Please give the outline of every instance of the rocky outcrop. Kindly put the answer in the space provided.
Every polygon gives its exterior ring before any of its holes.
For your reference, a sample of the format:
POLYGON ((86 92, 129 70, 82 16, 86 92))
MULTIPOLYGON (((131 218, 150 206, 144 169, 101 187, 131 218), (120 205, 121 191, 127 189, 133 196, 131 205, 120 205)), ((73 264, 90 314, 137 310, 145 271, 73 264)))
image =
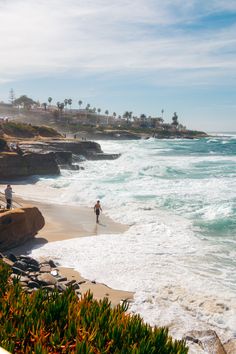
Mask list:
POLYGON ((224 344, 224 348, 225 348, 227 354, 235 354, 236 352, 236 338, 233 338, 231 339, 227 342, 224 344))
POLYGON ((120 154, 114 154, 98 153, 91 153, 87 155, 87 159, 90 160, 112 160, 116 159, 122 155, 120 154))
POLYGON ((86 157, 92 153, 102 153, 102 151, 101 147, 98 143, 91 141, 53 141, 49 143, 47 143, 47 147, 53 150, 58 151, 69 151, 73 153, 71 154, 82 155, 86 157))
POLYGON ((200 131, 186 130, 182 131, 176 130, 177 131, 169 130, 157 130, 153 132, 153 137, 160 139, 184 139, 196 139, 209 137, 207 136, 209 135, 204 132, 200 131))
POLYGON ((0 179, 12 179, 22 177, 26 177, 34 175, 60 175, 60 168, 72 169, 79 170, 78 162, 79 162, 85 159, 94 160, 111 160, 118 158, 121 154, 106 154, 102 152, 101 147, 98 143, 91 141, 80 141, 58 140, 51 140, 53 141, 36 142, 32 141, 26 142, 23 144, 19 144, 18 148, 20 152, 4 152, 0 153, 0 179), (72 163, 76 161, 76 165, 72 163))
MULTIPOLYGON (((51 140, 53 141, 37 142, 32 142, 20 144, 21 149, 26 152, 28 151, 40 153, 51 152, 56 154, 56 160, 59 156, 59 160, 60 162, 63 153, 66 158, 66 153, 77 157, 82 157, 86 159, 93 160, 109 160, 118 158, 121 154, 107 154, 102 152, 101 146, 97 143, 93 141, 82 141, 60 140, 51 140)), ((59 162, 59 164, 70 166, 70 164, 64 162, 62 163, 59 162)))
POLYGON ((84 159, 95 160, 109 160, 118 158, 121 154, 104 154, 101 149, 101 147, 98 143, 90 141, 80 141, 52 140, 53 141, 36 142, 32 141, 26 142, 23 144, 19 144, 20 153, 14 152, 4 152, 0 153, 0 179, 12 179, 22 177, 26 177, 34 175, 60 175, 60 168, 72 169, 79 170, 78 162, 84 159), (72 163, 76 161, 76 165, 72 163))
POLYGON ((70 152, 73 154, 86 156, 87 154, 92 152, 97 153, 102 153, 101 146, 97 143, 92 141, 88 141, 58 140, 46 140, 48 141, 38 142, 31 141, 27 142, 24 142, 24 144, 20 144, 20 146, 24 152, 30 151, 30 152, 34 151, 39 153, 48 152, 48 151, 52 152, 65 151, 70 152))
POLYGON ((75 291, 78 297, 80 297, 80 282, 76 282, 76 280, 69 280, 65 277, 62 277, 56 267, 55 263, 51 260, 40 262, 31 257, 27 256, 20 256, 16 257, 14 254, 10 254, 7 256, 0 254, 0 259, 12 269, 11 280, 17 278, 23 289, 26 293, 31 293, 38 290, 40 288, 44 289, 49 292, 57 289, 57 291, 61 292, 65 291, 68 287, 72 287, 75 291))
POLYGON ((53 154, 55 154, 56 160, 59 166, 60 165, 66 165, 71 166, 72 164, 72 153, 68 151, 57 151, 53 154))
POLYGON ((40 229, 44 226, 45 222, 43 217, 41 213, 38 208, 34 207, 25 207, 21 208, 7 211, 0 214, 0 251, 2 251, 19 246, 31 239, 35 236, 40 229))
POLYGON ((54 153, 37 154, 39 153, 30 153, 22 155, 15 153, 2 153, 0 156, 0 179, 8 179, 20 177, 24 177, 34 175, 48 175, 52 174, 57 176, 60 172, 54 153))
POLYGON ((188 332, 185 337, 188 346, 188 342, 197 344, 203 351, 204 353, 215 354, 227 354, 227 353, 219 338, 217 334, 214 330, 207 330, 203 331, 193 330, 195 331, 188 332))

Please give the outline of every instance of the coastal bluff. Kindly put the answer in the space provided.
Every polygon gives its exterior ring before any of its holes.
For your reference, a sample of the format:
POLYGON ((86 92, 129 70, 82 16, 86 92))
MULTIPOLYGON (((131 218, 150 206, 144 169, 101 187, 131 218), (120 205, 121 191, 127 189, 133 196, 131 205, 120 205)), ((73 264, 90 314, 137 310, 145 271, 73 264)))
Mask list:
POLYGON ((18 208, 7 211, 0 213, 0 251, 4 251, 21 245, 35 236, 40 229, 42 229, 45 224, 45 220, 41 213, 37 207, 32 207, 28 206, 26 207, 18 208))
POLYGON ((70 153, 72 157, 76 158, 81 157, 88 160, 114 159, 118 158, 120 154, 107 154, 102 151, 100 144, 94 141, 87 141, 60 139, 62 140, 58 140, 36 141, 25 141, 19 144, 23 152, 33 152, 41 154, 48 153, 50 152, 56 154, 56 159, 60 162, 61 154, 70 153))
POLYGON ((73 161, 80 162, 84 159, 91 160, 109 160, 118 158, 120 154, 111 154, 103 153, 101 147, 98 143, 90 141, 80 141, 56 140, 36 141, 30 140, 18 143, 18 151, 11 151, 7 150, 0 152, 0 179, 5 180, 31 176, 34 175, 60 175, 60 166, 69 169, 79 169, 79 165, 73 165, 73 161))
POLYGON ((35 153, 31 153, 22 155, 22 156, 16 153, 9 152, 5 152, 0 154, 0 178, 5 179, 12 179, 18 177, 26 177, 32 175, 43 175, 48 174, 59 175, 60 171, 54 155, 53 153, 39 154, 35 153))

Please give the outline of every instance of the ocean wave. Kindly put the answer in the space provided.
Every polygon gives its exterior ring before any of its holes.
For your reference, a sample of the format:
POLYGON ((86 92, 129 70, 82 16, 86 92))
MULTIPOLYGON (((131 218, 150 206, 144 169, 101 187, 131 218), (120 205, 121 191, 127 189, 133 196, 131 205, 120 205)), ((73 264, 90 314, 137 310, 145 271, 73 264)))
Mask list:
POLYGON ((156 324, 160 324, 160 315, 166 313, 165 320, 169 317, 171 325, 182 322, 187 318, 190 324, 197 320, 203 324, 211 323, 224 331, 234 331, 232 313, 235 308, 235 291, 234 253, 232 248, 235 244, 236 195, 235 140, 227 144, 221 144, 227 139, 219 138, 209 142, 206 138, 197 141, 161 140, 156 139, 133 141, 106 141, 100 142, 105 153, 122 153, 120 159, 107 161, 83 161, 84 170, 74 171, 64 171, 58 178, 40 178, 31 185, 13 186, 16 192, 32 199, 39 199, 66 205, 93 206, 95 200, 100 199, 105 213, 115 220, 132 226, 124 235, 104 235, 96 238, 88 237, 84 239, 48 244, 37 250, 33 251, 34 255, 47 254, 60 261, 63 265, 75 267, 81 271, 84 276, 103 282, 115 288, 136 291, 135 302, 131 310, 140 312, 143 317, 156 324), (215 313, 208 309, 208 305, 220 310, 215 313), (223 310, 217 304, 223 302, 223 310), (205 305, 200 306, 200 297, 205 305))

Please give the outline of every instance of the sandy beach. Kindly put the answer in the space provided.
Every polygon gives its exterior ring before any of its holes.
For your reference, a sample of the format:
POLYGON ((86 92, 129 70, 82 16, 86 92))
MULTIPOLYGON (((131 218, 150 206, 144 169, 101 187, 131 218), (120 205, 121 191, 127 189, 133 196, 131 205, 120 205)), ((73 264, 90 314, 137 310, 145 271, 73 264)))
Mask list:
MULTIPOLYGON (((100 221, 98 225, 95 221, 95 216, 92 206, 91 208, 49 204, 36 201, 27 201, 17 197, 15 199, 21 206, 34 206, 38 207, 45 219, 45 225, 33 239, 25 244, 12 250, 11 251, 17 255, 26 254, 34 247, 38 247, 44 243, 51 242, 60 241, 73 238, 92 236, 96 237, 100 234, 111 234, 124 233, 128 228, 128 226, 117 223, 102 213, 100 216, 100 221)), ((123 300, 132 301, 133 293, 125 291, 112 289, 104 284, 96 283, 92 280, 89 280, 82 277, 81 274, 73 269, 60 266, 58 269, 62 275, 67 277, 69 280, 74 279, 77 281, 81 282, 80 288, 82 294, 89 290, 93 293, 94 297, 99 300, 107 296, 113 305, 117 305, 123 300)))

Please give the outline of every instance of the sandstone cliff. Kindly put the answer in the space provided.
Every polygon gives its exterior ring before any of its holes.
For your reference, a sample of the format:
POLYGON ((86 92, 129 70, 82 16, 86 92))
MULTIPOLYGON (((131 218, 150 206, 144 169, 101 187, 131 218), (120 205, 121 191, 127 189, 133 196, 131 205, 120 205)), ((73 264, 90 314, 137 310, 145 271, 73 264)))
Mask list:
POLYGON ((22 156, 15 153, 2 153, 0 156, 0 178, 5 179, 10 179, 20 177, 24 177, 32 175, 59 174, 60 172, 58 165, 56 161, 54 153, 39 154, 35 153, 25 154, 22 156))
POLYGON ((37 233, 43 227, 45 223, 44 219, 41 213, 38 208, 34 207, 22 207, 24 208, 15 209, 1 213, 0 214, 0 252, 4 251, 11 248, 16 247, 21 245, 27 241, 33 238, 37 233))
POLYGON ((50 140, 42 142, 36 141, 24 141, 24 143, 19 145, 24 152, 35 152, 40 153, 51 152, 55 153, 56 159, 59 164, 67 164, 69 167, 72 161, 72 156, 78 161, 77 159, 82 157, 86 159, 93 160, 109 160, 118 158, 121 155, 117 154, 111 154, 103 153, 101 146, 96 142, 92 141, 65 140, 50 140), (71 157, 67 154, 71 153, 71 157))
POLYGON ((45 140, 44 142, 40 141, 24 141, 24 143, 20 143, 21 149, 25 152, 30 151, 30 152, 34 151, 39 153, 46 152, 71 152, 72 154, 79 155, 86 157, 92 153, 94 154, 98 153, 102 153, 101 146, 97 143, 92 141, 64 140, 45 140))
POLYGON ((60 175, 60 170, 59 166, 70 169, 79 169, 78 165, 73 165, 73 160, 77 163, 83 159, 100 160, 116 159, 121 155, 117 154, 104 154, 101 149, 101 147, 98 143, 90 141, 73 141, 63 140, 35 141, 29 140, 19 144, 19 152, 12 151, 14 152, 4 151, 0 153, 0 179, 5 180, 13 179, 21 177, 26 177, 34 175, 60 175))

